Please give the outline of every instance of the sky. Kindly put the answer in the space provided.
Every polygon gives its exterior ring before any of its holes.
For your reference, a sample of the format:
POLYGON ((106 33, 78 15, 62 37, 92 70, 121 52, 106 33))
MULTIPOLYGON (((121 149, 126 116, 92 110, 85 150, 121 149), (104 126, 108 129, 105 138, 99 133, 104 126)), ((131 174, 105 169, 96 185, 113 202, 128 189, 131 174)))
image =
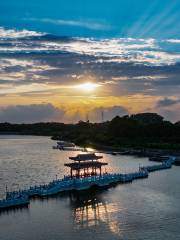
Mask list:
POLYGON ((80 0, 42 0, 21 1, 17 0, 0 1, 0 122, 27 122, 50 121, 75 122, 89 118, 90 122, 101 121, 102 110, 104 114, 104 120, 109 120, 117 115, 121 116, 141 112, 156 112, 164 116, 168 120, 175 122, 180 119, 180 0, 174 0, 95 0, 88 1, 80 0))

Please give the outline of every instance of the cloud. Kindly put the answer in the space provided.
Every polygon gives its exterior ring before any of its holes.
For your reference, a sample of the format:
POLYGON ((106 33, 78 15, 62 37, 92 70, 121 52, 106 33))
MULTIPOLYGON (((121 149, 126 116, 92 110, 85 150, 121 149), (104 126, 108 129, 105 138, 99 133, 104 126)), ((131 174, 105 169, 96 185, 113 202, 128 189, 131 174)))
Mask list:
POLYGON ((45 121, 47 122, 50 121, 61 121, 61 119, 64 113, 63 111, 55 107, 51 104, 33 104, 31 105, 21 105, 9 106, 4 108, 0 108, 0 122, 22 123, 29 123, 45 121))
MULTIPOLYGON (((43 104, 18 105, 4 107, 4 108, 0 107, 0 122, 21 123, 49 122, 55 122, 76 123, 81 120, 86 121, 88 117, 91 123, 92 122, 110 121, 116 116, 121 116, 128 115, 134 113, 134 111, 129 111, 126 107, 122 106, 102 107, 93 108, 89 109, 83 109, 77 108, 72 111, 71 109, 58 108, 49 103, 50 104, 43 104), (102 112, 103 114, 103 120, 102 117, 102 112)), ((180 120, 180 114, 178 110, 178 105, 168 103, 163 106, 156 106, 157 108, 147 110, 150 111, 154 111, 154 110, 164 117, 168 120, 175 121, 173 122, 180 120)))
POLYGON ((180 99, 165 98, 163 99, 158 101, 157 103, 157 107, 167 107, 180 103, 180 99))
POLYGON ((31 37, 38 36, 42 36, 46 34, 44 33, 34 31, 30 31, 25 29, 21 30, 11 29, 6 29, 2 27, 0 27, 0 38, 3 39, 3 38, 7 39, 11 39, 16 38, 14 39, 21 38, 31 37))
POLYGON ((97 22, 90 20, 70 20, 58 19, 44 18, 24 18, 23 20, 33 21, 37 22, 41 22, 55 25, 59 25, 75 27, 79 27, 88 29, 93 30, 109 30, 113 27, 111 25, 107 23, 97 22))
POLYGON ((166 39, 168 40, 164 40, 164 42, 165 42, 171 43, 180 44, 180 39, 166 39))
POLYGON ((0 71, 0 84, 6 84, 4 83, 15 85, 26 84, 28 85, 33 83, 34 82, 40 83, 41 81, 44 83, 49 79, 46 75, 47 72, 51 72, 52 70, 56 70, 56 67, 51 66, 42 62, 38 60, 34 60, 30 59, 29 60, 25 59, 7 58, 1 58, 0 61, 0 66, 1 64, 0 71))
POLYGON ((95 108, 91 111, 90 111, 88 115, 90 120, 90 121, 97 122, 101 122, 102 120, 102 116, 104 121, 112 120, 115 116, 123 116, 128 114, 128 110, 125 107, 121 106, 114 106, 110 107, 101 107, 95 108), (103 117, 102 115, 103 113, 103 117))
MULTIPOLYGON (((100 106, 106 106, 121 105, 123 96, 123 106, 133 111, 142 111, 149 106, 153 107, 157 100, 166 98, 174 100, 179 98, 180 84, 179 78, 180 74, 180 55, 177 44, 162 42, 166 40, 153 39, 117 38, 111 39, 79 38, 45 35, 38 33, 26 30, 19 31, 11 29, 6 32, 7 38, 0 38, 0 94, 3 99, 0 103, 0 105, 22 103, 22 101, 29 103, 34 102, 38 103, 45 102, 58 103, 62 106, 67 106, 69 112, 76 108, 70 116, 68 112, 63 115, 63 119, 69 121, 76 121, 86 118, 77 107, 86 109, 88 105, 91 109, 89 114, 90 118, 99 121, 101 118, 101 110, 95 110, 91 113, 93 107, 100 106), (86 82, 92 82, 101 86, 90 93, 72 87, 86 82), (145 105, 143 102, 146 97, 154 100, 145 105), (136 98, 137 95, 142 96, 141 103, 136 98), (129 101, 131 97, 136 100, 129 101)), ((117 112, 113 113, 104 110, 104 114, 109 119, 117 112)), ((166 99, 165 103, 160 102, 159 104, 172 104, 166 99)), ((173 107, 179 104, 173 104, 173 107)))
POLYGON ((102 112, 103 114, 103 120, 106 121, 112 120, 115 116, 123 116, 128 114, 128 110, 125 107, 121 106, 113 106, 111 107, 91 107, 84 109, 80 108, 76 108, 72 110, 65 110, 64 112, 64 116, 63 121, 66 122, 75 122, 75 123, 81 120, 86 121, 87 119, 91 122, 102 122, 102 112))
POLYGON ((176 109, 163 109, 160 111, 159 112, 160 115, 164 116, 164 118, 170 121, 175 122, 180 121, 180 115, 179 108, 174 108, 176 109))
MULTIPOLYGON (((22 53, 27 55, 34 54, 40 54, 51 55, 52 53, 57 54, 67 53, 82 56, 86 55, 87 56, 95 57, 94 62, 99 63, 107 62, 108 63, 131 63, 142 64, 152 66, 158 66, 171 65, 175 64, 180 61, 180 54, 177 52, 169 52, 168 47, 166 51, 165 46, 160 46, 161 42, 157 40, 149 38, 149 39, 120 38, 110 39, 102 39, 78 38, 69 38, 55 37, 48 35, 41 35, 38 39, 32 39, 29 42, 28 39, 20 39, 17 45, 12 40, 12 39, 16 39, 16 35, 22 36, 35 35, 35 36, 41 33, 18 33, 14 34, 14 30, 8 30, 11 32, 7 35, 10 37, 11 35, 11 41, 4 40, 4 45, 0 43, 0 53, 7 54, 18 54, 22 53)), ((82 22, 82 24, 94 28, 103 27, 97 24, 82 22)), ((70 20, 69 24, 74 22, 70 20)))
POLYGON ((104 121, 110 120, 116 116, 120 116, 127 115, 128 111, 125 107, 121 106, 104 107, 102 108, 100 107, 91 109, 88 111, 87 109, 82 111, 78 108, 73 111, 69 111, 61 108, 58 108, 49 103, 50 104, 41 104, 19 105, 9 106, 2 108, 1 106, 0 111, 0 122, 23 123, 46 122, 52 121, 65 122, 77 122, 80 120, 86 120, 87 116, 91 122, 101 122, 102 120, 102 111, 104 116, 104 118, 103 116, 104 121))
MULTIPOLYGON (((169 52, 169 47, 162 43, 167 42, 172 45, 179 42, 179 39, 159 40, 151 38, 146 39, 140 38, 125 38, 103 39, 70 37, 65 38, 58 36, 54 36, 43 33, 33 31, 8 29, 0 28, 0 36, 1 40, 0 49, 0 53, 7 54, 16 54, 23 53, 27 55, 32 54, 58 54, 66 52, 66 53, 90 56, 95 57, 94 62, 99 63, 128 63, 128 62, 153 66, 173 65, 180 61, 180 54, 174 50, 169 52), (28 42, 28 37, 36 37, 34 38, 30 38, 28 42), (18 45, 16 41, 19 37, 18 45)), ((93 21, 89 21, 60 20, 62 19, 56 20, 46 18, 40 19, 32 18, 31 21, 43 21, 55 24, 71 26, 79 26, 98 30, 111 27, 105 23, 97 23, 93 21)))

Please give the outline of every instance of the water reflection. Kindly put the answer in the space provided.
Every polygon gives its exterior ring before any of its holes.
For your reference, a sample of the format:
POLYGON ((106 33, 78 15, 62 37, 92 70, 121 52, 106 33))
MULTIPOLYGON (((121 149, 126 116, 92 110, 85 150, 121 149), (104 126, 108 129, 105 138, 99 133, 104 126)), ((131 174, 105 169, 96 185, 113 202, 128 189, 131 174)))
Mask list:
POLYGON ((83 193, 75 193, 71 194, 70 199, 70 203, 72 208, 73 216, 74 221, 76 226, 78 226, 78 228, 82 228, 86 227, 95 226, 99 225, 105 218, 108 221, 108 214, 107 203, 102 199, 101 194, 102 192, 98 194, 97 191, 93 190, 94 191, 87 191, 83 193))
MULTIPOLYGON (((174 240, 179 239, 180 219, 179 196, 179 168, 174 167, 169 171, 164 171, 152 174, 150 178, 140 181, 136 181, 128 185, 119 185, 115 188, 110 188, 106 190, 100 190, 76 193, 63 193, 56 196, 42 199, 36 198, 31 200, 29 208, 13 209, 0 213, 0 239, 7 240, 11 239, 16 240, 22 239, 27 240, 37 239, 39 240, 60 239, 67 240, 71 239, 75 240, 84 239, 91 240, 95 238, 99 240, 107 240, 111 239, 116 240, 124 239, 133 240, 135 239, 152 240, 156 239, 163 240, 164 238, 174 240)), ((26 136, 8 136, 0 139, 0 147, 1 151, 0 164, 0 199, 4 194, 6 184, 9 190, 15 190, 17 187, 23 189, 35 184, 47 183, 55 179, 56 175, 60 178, 69 173, 64 166, 69 156, 76 156, 77 152, 63 152, 52 149, 53 142, 49 138, 26 136)), ((140 165, 149 165, 148 158, 136 158, 131 156, 109 155, 104 155, 104 161, 109 163, 107 171, 114 172, 126 172, 135 171, 140 165)))
POLYGON ((106 229, 107 232, 111 232, 111 234, 118 235, 120 235, 121 231, 120 230, 120 225, 121 223, 114 219, 114 213, 118 214, 117 213, 120 209, 120 207, 115 204, 104 199, 105 193, 108 189, 99 190, 95 189, 79 193, 78 192, 70 194, 70 204, 72 208, 73 219, 74 223, 74 227, 79 230, 79 229, 96 228, 100 226, 104 226, 104 230, 106 229))
POLYGON ((13 213, 19 213, 17 212, 26 213, 24 212, 28 213, 29 211, 29 206, 25 205, 24 206, 20 206, 4 209, 0 210, 0 216, 3 215, 11 215, 13 213))

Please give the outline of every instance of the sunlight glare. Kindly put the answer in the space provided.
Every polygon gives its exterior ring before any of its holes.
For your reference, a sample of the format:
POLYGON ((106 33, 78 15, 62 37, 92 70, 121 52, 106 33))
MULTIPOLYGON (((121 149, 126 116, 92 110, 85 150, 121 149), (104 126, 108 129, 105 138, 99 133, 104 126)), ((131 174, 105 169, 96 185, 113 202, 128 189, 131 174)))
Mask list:
POLYGON ((82 90, 90 92, 95 90, 95 89, 101 85, 93 83, 90 82, 86 82, 88 83, 84 83, 77 86, 77 88, 82 90))

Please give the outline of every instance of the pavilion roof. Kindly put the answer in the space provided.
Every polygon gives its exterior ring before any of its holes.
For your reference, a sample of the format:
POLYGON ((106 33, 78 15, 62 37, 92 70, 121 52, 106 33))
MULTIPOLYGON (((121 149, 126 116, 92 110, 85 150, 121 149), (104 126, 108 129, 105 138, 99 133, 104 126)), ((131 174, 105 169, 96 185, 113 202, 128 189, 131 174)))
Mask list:
POLYGON ((103 156, 98 156, 94 153, 86 153, 84 154, 78 154, 77 156, 73 157, 69 157, 69 159, 76 161, 82 161, 97 160, 103 158, 103 156))

